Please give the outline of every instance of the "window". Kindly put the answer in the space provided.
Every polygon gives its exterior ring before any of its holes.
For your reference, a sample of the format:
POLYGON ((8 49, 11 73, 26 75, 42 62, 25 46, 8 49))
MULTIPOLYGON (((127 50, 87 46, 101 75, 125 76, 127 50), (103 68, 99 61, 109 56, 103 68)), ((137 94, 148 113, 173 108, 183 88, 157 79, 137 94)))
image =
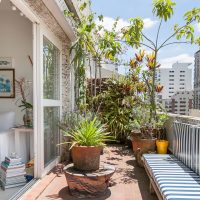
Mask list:
POLYGON ((170 73, 174 73, 174 71, 169 71, 170 73))
POLYGON ((174 85, 174 83, 169 83, 169 85, 174 85))
POLYGON ((180 85, 185 85, 185 83, 180 83, 180 85))
POLYGON ((185 71, 180 71, 180 73, 185 73, 185 71))
POLYGON ((180 77, 185 77, 185 75, 180 75, 180 77))
POLYGON ((174 89, 174 87, 169 87, 169 89, 174 89))
POLYGON ((60 96, 58 95, 60 95, 59 91, 60 91, 59 85, 60 87, 59 80, 59 65, 60 53, 59 51, 48 39, 44 38, 43 58, 43 66, 44 64, 43 71, 44 81, 43 85, 44 99, 51 99, 58 100, 60 96))
POLYGON ((181 87, 179 88, 180 90, 185 89, 184 87, 181 87))
POLYGON ((174 75, 169 75, 169 77, 174 77, 174 75))
POLYGON ((180 79, 180 81, 185 81, 185 79, 180 79))
POLYGON ((169 81, 174 81, 174 79, 169 79, 169 81))
POLYGON ((173 94, 175 92, 172 91, 168 92, 173 94))

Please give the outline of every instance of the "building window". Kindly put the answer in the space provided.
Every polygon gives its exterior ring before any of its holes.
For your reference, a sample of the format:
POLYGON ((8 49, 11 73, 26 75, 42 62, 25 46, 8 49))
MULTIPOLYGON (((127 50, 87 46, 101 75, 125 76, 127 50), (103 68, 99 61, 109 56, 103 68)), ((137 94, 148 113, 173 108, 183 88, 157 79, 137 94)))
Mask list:
POLYGON ((169 71, 170 73, 174 73, 174 71, 169 71))
POLYGON ((174 87, 169 87, 169 89, 174 89, 174 87))
POLYGON ((180 73, 185 73, 185 71, 180 71, 180 73))
POLYGON ((169 81, 174 81, 174 79, 169 79, 169 81))
POLYGON ((185 77, 185 75, 180 75, 180 77, 185 77))
POLYGON ((185 79, 180 79, 180 81, 185 81, 185 79))
POLYGON ((174 77, 174 75, 169 75, 169 77, 174 77))
POLYGON ((169 83, 169 85, 174 85, 174 83, 169 83))

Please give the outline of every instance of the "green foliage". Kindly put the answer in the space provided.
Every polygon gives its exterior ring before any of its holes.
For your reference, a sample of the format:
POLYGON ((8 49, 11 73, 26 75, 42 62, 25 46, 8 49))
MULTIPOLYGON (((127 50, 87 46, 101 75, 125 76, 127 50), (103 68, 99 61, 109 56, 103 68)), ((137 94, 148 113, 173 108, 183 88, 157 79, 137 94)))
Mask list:
POLYGON ((94 119, 87 118, 81 121, 74 129, 74 130, 68 132, 68 131, 65 132, 65 136, 68 136, 71 140, 71 149, 74 145, 83 146, 104 146, 105 144, 105 142, 113 140, 113 139, 106 130, 104 126, 105 125, 102 125, 100 121, 99 122, 95 116, 94 119))
POLYGON ((23 100, 21 100, 21 104, 17 107, 23 108, 22 111, 28 109, 33 109, 33 105, 30 103, 23 100))
POLYGON ((186 22, 189 23, 193 21, 195 21, 199 23, 200 23, 200 8, 193 8, 193 9, 185 13, 184 16, 186 22))
POLYGON ((130 21, 130 26, 124 27, 122 30, 123 35, 122 39, 125 39, 126 43, 131 46, 137 48, 138 48, 142 45, 140 44, 143 39, 142 34, 142 29, 143 31, 144 24, 143 20, 139 17, 136 18, 131 18, 130 21))
POLYGON ((136 86, 129 77, 123 77, 117 78, 113 77, 113 78, 106 81, 106 83, 107 89, 102 93, 95 98, 95 104, 100 105, 100 109, 99 107, 97 108, 99 115, 103 122, 107 124, 108 128, 108 129, 111 133, 116 139, 121 141, 125 141, 127 137, 130 133, 133 127, 132 126, 132 122, 134 119, 134 107, 138 106, 142 101, 142 96, 137 96, 136 86))
POLYGON ((153 0, 153 12, 155 15, 157 17, 162 20, 163 18, 164 20, 165 21, 166 21, 170 19, 173 14, 173 8, 176 4, 171 0, 153 0))
POLYGON ((181 27, 176 24, 175 23, 174 29, 177 41, 183 38, 190 42, 192 44, 194 43, 200 46, 200 41, 199 36, 194 37, 196 36, 195 35, 194 27, 193 23, 200 23, 200 8, 193 8, 193 9, 189 11, 184 14, 185 24, 185 25, 181 27))

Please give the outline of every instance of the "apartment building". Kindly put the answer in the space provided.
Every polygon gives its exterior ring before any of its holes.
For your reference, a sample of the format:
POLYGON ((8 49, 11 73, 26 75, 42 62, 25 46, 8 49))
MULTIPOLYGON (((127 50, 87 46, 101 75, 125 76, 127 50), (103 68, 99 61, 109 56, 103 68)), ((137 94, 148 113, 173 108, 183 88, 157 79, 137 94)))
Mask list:
POLYGON ((174 113, 182 115, 189 115, 190 109, 192 109, 193 95, 193 91, 180 91, 176 92, 172 97, 171 100, 171 112, 174 113))
POLYGON ((200 50, 196 52, 195 55, 195 61, 194 76, 194 95, 193 108, 196 109, 200 109, 200 50))
POLYGON ((164 86, 164 87, 161 93, 159 93, 157 97, 159 101, 166 110, 168 112, 187 115, 189 114, 189 110, 187 109, 192 108, 192 102, 193 97, 192 86, 192 69, 190 68, 191 64, 192 63, 178 63, 178 62, 173 64, 171 68, 160 68, 157 73, 156 79, 158 84, 160 84, 164 86), (186 104, 186 108, 185 109, 181 108, 186 104))
POLYGON ((157 82, 164 86, 163 90, 162 91, 158 96, 159 99, 171 99, 172 96, 178 91, 191 91, 192 89, 192 69, 188 67, 193 63, 180 63, 176 62, 178 63, 174 63, 171 68, 161 68, 158 70, 156 80, 157 78, 157 82))

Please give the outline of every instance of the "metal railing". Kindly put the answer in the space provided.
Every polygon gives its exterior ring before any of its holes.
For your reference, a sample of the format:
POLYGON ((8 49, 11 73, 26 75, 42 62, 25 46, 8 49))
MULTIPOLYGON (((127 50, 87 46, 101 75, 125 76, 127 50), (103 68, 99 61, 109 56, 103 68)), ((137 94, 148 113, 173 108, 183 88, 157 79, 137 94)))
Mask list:
POLYGON ((196 125, 188 124, 180 122, 175 122, 173 123, 174 127, 174 131, 173 146, 173 154, 185 164, 194 171, 198 174, 200 174, 200 125, 196 125))

